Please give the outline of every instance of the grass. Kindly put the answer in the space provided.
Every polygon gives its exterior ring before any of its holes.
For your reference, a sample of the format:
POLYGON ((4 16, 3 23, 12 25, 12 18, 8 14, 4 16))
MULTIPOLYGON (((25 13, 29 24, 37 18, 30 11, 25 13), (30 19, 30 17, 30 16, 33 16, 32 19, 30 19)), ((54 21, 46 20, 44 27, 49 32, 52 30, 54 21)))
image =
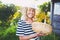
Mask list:
POLYGON ((18 37, 16 35, 16 26, 18 25, 12 25, 14 24, 10 25, 8 28, 4 29, 3 27, 0 27, 0 40, 18 40, 18 37))

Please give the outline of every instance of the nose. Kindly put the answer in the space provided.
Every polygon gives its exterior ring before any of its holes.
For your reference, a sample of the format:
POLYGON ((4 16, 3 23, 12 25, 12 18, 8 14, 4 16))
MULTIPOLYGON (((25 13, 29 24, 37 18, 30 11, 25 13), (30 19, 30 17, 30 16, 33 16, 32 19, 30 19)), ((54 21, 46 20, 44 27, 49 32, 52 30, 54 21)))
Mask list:
POLYGON ((31 14, 33 14, 33 11, 30 11, 31 14))

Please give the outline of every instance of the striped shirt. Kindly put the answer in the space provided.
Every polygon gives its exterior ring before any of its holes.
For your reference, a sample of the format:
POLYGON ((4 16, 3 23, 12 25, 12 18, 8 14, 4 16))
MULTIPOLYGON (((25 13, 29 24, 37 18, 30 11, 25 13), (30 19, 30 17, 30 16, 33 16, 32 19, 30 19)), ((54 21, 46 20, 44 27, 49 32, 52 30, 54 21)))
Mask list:
MULTIPOLYGON (((17 36, 25 36, 30 35, 35 33, 37 33, 32 30, 32 25, 30 24, 25 24, 27 23, 23 20, 19 20, 18 23, 18 25, 16 33, 17 36)), ((32 39, 37 40, 38 40, 38 37, 32 39)))

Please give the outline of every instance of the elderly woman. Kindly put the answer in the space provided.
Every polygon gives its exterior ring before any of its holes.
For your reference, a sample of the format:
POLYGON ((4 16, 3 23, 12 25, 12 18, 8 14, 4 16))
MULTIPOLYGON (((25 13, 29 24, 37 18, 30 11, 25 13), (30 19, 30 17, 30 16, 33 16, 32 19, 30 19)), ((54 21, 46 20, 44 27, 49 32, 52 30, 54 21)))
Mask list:
POLYGON ((25 20, 20 20, 18 21, 18 25, 16 35, 19 36, 19 40, 39 40, 39 36, 43 36, 45 34, 41 33, 37 33, 32 30, 32 25, 30 25, 34 22, 35 10, 34 8, 27 8, 26 12, 25 16, 26 14, 25 20))

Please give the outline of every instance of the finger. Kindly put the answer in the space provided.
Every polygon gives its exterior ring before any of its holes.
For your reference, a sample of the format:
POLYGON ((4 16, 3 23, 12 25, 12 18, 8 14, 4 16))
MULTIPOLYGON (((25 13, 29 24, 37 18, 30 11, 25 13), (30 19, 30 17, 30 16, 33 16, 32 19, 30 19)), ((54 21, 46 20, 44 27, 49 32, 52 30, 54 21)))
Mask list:
POLYGON ((40 30, 40 34, 43 34, 42 30, 41 32, 40 30))

